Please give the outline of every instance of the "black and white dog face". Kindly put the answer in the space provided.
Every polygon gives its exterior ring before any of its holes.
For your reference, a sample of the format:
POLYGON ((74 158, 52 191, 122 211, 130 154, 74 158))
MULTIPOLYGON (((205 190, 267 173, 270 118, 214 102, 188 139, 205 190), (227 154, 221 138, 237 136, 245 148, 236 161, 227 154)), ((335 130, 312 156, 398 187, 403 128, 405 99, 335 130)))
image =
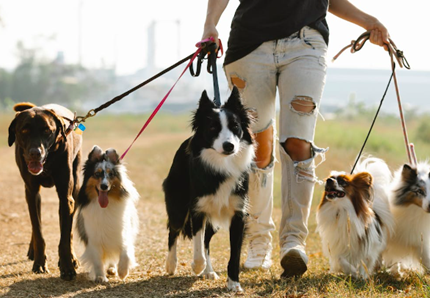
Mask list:
POLYGON ((430 213, 430 165, 426 162, 420 162, 416 168, 406 164, 403 167, 397 174, 397 183, 394 189, 394 193, 395 197, 394 204, 400 206, 408 206, 412 204, 422 208, 426 212, 430 213))
POLYGON ((192 127, 199 144, 204 148, 214 150, 220 154, 227 155, 234 155, 240 151, 241 143, 244 142, 248 145, 252 143, 252 138, 249 130, 250 122, 250 117, 246 108, 242 105, 237 88, 234 88, 231 95, 223 107, 217 107, 208 97, 205 90, 202 94, 198 108, 194 115, 192 122, 192 127))

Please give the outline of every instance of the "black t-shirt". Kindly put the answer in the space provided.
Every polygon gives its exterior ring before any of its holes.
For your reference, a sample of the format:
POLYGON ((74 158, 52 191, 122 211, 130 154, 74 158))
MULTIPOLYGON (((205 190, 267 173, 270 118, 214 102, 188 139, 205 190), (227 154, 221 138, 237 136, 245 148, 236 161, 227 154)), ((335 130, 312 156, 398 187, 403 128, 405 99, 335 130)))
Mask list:
POLYGON ((251 52, 264 42, 284 38, 298 31, 306 25, 317 30, 321 33, 328 44, 329 29, 325 19, 328 7, 328 0, 240 0, 240 4, 236 11, 232 21, 230 35, 224 65, 231 63, 245 56, 251 52))

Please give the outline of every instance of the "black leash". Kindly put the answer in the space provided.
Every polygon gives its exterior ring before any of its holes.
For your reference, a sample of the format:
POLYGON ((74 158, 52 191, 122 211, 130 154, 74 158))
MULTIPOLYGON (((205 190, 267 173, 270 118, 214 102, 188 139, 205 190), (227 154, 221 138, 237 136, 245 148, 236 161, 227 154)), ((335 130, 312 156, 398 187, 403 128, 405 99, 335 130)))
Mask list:
POLYGON ((377 118, 381 108, 387 92, 392 80, 394 72, 392 72, 388 83, 377 110, 367 135, 363 144, 361 148, 353 166, 350 174, 354 174, 353 173, 358 162, 365 147, 372 130, 377 118))
POLYGON ((85 122, 86 119, 94 116, 100 111, 106 108, 127 96, 133 92, 137 90, 156 79, 161 76, 177 67, 183 63, 191 59, 195 53, 193 51, 193 53, 177 62, 169 67, 158 73, 152 77, 143 82, 127 91, 115 97, 111 100, 107 102, 96 108, 89 111, 86 116, 77 116, 74 122, 77 123, 85 122))

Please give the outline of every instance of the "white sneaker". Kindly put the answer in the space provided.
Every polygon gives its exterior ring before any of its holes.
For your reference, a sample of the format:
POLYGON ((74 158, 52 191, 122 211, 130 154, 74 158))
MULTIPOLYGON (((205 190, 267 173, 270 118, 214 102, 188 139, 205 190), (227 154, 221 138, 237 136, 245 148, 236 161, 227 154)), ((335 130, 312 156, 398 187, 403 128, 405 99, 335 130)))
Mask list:
POLYGON ((272 263, 271 257, 272 247, 271 243, 264 241, 267 239, 261 239, 261 237, 257 237, 249 241, 247 258, 244 264, 244 268, 249 269, 260 269, 267 270, 271 267, 272 263))
POLYGON ((305 253, 299 249, 295 248, 292 248, 283 255, 281 259, 281 265, 284 271, 281 275, 282 278, 301 277, 307 270, 307 265, 308 259, 305 253))

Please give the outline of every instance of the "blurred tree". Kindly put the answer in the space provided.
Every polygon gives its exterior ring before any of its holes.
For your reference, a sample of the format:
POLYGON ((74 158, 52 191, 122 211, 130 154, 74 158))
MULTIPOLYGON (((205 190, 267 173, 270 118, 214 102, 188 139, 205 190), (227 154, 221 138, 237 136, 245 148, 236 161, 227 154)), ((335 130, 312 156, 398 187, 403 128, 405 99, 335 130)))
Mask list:
POLYGON ((81 66, 69 64, 65 64, 62 53, 58 54, 56 59, 49 61, 40 57, 42 49, 26 48, 22 42, 17 43, 17 50, 19 62, 17 67, 12 72, 0 68, 0 106, 5 107, 10 104, 10 98, 14 102, 28 101, 38 105, 49 103, 54 103, 63 104, 69 107, 79 108, 79 102, 82 102, 84 98, 89 98, 94 94, 102 90, 106 84, 102 82, 90 71, 81 66))

